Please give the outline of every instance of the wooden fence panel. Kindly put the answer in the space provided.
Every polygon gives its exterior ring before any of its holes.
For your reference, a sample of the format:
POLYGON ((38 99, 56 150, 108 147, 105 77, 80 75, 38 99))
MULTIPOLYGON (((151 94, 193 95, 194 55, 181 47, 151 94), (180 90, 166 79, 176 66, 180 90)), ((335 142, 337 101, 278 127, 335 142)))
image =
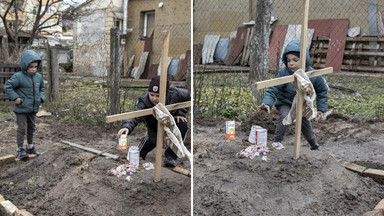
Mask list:
POLYGON ((8 79, 12 77, 12 75, 19 71, 20 71, 20 64, 0 64, 0 102, 8 102, 9 100, 8 96, 5 93, 3 88, 5 83, 8 79))

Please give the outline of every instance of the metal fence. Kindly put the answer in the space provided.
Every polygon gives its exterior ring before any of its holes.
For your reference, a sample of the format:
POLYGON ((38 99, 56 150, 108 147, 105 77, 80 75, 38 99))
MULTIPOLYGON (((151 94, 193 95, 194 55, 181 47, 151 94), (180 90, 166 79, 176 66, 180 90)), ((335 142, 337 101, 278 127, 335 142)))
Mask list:
MULTIPOLYGON (((60 118, 82 120, 97 124, 103 124, 106 115, 132 111, 137 98, 146 91, 151 78, 159 74, 160 70, 159 62, 163 47, 163 31, 170 31, 168 75, 172 85, 190 89, 191 72, 190 68, 191 50, 191 14, 190 1, 186 0, 180 1, 163 1, 161 7, 158 1, 147 1, 131 0, 128 6, 127 33, 123 33, 123 20, 121 16, 123 8, 119 8, 106 4, 99 3, 84 9, 83 16, 76 18, 73 22, 73 42, 65 43, 64 38, 56 40, 59 44, 71 45, 66 52, 67 57, 64 62, 59 60, 62 58, 52 59, 46 59, 46 48, 36 48, 37 52, 42 54, 43 64, 41 71, 45 80, 49 80, 48 73, 49 68, 45 65, 54 65, 58 66, 59 79, 58 90, 59 95, 56 99, 43 105, 47 109, 60 118), (111 29, 119 29, 118 50, 111 51, 111 29), (116 72, 120 73, 120 90, 112 89, 116 85, 111 85, 111 78, 116 72), (117 95, 120 106, 112 111, 111 103, 116 103, 116 99, 111 99, 117 95), (114 60, 112 56, 117 56, 118 60, 114 60), (111 65, 113 60, 116 65, 111 65)), ((32 48, 27 44, 24 48, 32 48)), ((14 62, 20 64, 20 60, 14 62)))
MULTIPOLYGON (((315 69, 333 67, 334 73, 325 77, 331 87, 329 93, 329 109, 342 112, 349 115, 362 115, 369 118, 377 118, 375 114, 381 101, 380 97, 383 93, 384 75, 384 29, 383 25, 384 3, 380 1, 338 0, 334 1, 326 0, 310 1, 309 9, 308 36, 307 45, 311 59, 311 66, 315 69), (357 105, 366 107, 370 110, 363 114, 356 114, 357 105), (344 101, 349 102, 343 105, 337 99, 341 99, 340 93, 346 96, 344 101)), ((194 0, 193 32, 194 54, 193 58, 194 78, 194 110, 204 114, 225 117, 245 118, 244 114, 255 112, 257 105, 256 97, 251 92, 248 81, 248 75, 250 68, 250 44, 253 34, 253 28, 257 14, 257 0, 211 1, 194 0), (236 101, 228 101, 229 96, 239 91, 247 92, 246 98, 236 101), (236 112, 236 116, 224 114, 229 112, 236 112), (241 110, 238 106, 245 106, 241 110)), ((290 0, 273 0, 272 4, 270 25, 271 29, 269 43, 269 57, 263 60, 268 61, 270 75, 267 78, 272 78, 284 66, 281 60, 281 55, 288 42, 294 39, 300 39, 304 7, 304 1, 290 0)))

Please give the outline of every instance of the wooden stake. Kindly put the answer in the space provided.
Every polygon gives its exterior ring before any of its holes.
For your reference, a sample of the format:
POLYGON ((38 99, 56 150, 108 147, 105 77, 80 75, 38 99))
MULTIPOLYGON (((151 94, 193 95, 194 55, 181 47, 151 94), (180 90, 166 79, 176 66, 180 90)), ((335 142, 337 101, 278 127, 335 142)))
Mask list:
MULTIPOLYGON (((300 153, 300 142, 302 123, 302 114, 303 98, 303 94, 301 91, 297 91, 297 95, 296 114, 295 138, 294 141, 294 158, 298 160, 300 153)), ((306 64, 306 50, 308 27, 308 22, 309 4, 309 0, 304 0, 304 11, 303 22, 301 32, 301 45, 300 54, 301 58, 300 59, 301 67, 305 72, 306 64)))
MULTIPOLYGON (((169 39, 170 35, 169 31, 164 31, 163 48, 163 50, 161 60, 161 65, 160 86, 160 93, 159 98, 160 103, 164 104, 165 106, 166 102, 166 87, 167 73, 168 59, 169 39)), ((155 169, 155 182, 159 182, 161 179, 161 174, 162 154, 164 130, 163 125, 161 125, 158 121, 157 140, 156 150, 155 169)))

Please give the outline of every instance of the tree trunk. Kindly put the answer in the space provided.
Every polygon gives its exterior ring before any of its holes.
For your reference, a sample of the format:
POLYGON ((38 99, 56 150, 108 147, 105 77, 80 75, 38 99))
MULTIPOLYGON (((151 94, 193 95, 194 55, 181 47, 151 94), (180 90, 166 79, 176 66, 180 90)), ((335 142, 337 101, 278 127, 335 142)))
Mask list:
POLYGON ((254 88, 254 83, 258 81, 264 80, 267 76, 269 69, 269 62, 270 64, 269 55, 269 39, 271 30, 270 25, 272 5, 272 0, 260 0, 257 2, 256 19, 253 34, 250 44, 250 64, 249 83, 253 92, 257 99, 257 103, 260 105, 262 102, 263 95, 258 91, 254 88))
POLYGON ((120 78, 121 72, 120 67, 121 65, 119 60, 120 40, 119 29, 117 28, 111 28, 110 35, 110 62, 111 60, 110 67, 110 75, 109 73, 111 90, 110 93, 110 114, 116 114, 120 113, 120 78))

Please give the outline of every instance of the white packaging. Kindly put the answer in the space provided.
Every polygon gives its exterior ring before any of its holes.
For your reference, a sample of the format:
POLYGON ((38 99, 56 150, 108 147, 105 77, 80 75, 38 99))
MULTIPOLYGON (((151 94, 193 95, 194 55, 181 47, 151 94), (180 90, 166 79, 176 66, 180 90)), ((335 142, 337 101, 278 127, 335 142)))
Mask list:
POLYGON ((127 155, 127 160, 132 164, 138 167, 139 167, 140 156, 140 152, 138 148, 139 147, 134 146, 132 147, 130 147, 128 152, 127 155))
POLYGON ((262 127, 257 125, 253 125, 251 129, 251 130, 248 141, 251 143, 258 145, 267 146, 267 129, 266 129, 262 127))

